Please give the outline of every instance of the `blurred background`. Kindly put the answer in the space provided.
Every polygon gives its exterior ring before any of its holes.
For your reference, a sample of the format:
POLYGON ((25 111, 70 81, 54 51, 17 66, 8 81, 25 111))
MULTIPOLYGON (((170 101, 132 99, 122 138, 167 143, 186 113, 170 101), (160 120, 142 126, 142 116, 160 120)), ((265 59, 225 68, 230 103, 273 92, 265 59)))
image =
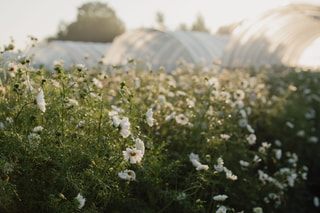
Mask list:
MULTIPOLYGON (((1 30, 0 39, 0 51, 6 49, 8 44, 13 43, 16 50, 20 50, 26 54, 35 56, 34 61, 42 65, 51 65, 54 59, 62 59, 68 63, 82 63, 85 54, 91 56, 92 63, 99 61, 101 56, 106 54, 105 64, 125 63, 128 58, 147 58, 155 68, 165 64, 164 55, 155 55, 155 48, 163 47, 165 42, 169 48, 162 50, 163 54, 167 55, 172 51, 172 47, 179 47, 172 41, 169 46, 168 38, 174 38, 183 45, 172 60, 183 59, 191 63, 198 64, 206 61, 205 65, 210 65, 213 60, 226 67, 278 65, 316 67, 320 67, 320 0, 227 0, 221 1, 211 0, 164 0, 160 1, 150 0, 138 0, 134 1, 124 0, 113 1, 109 0, 94 1, 82 0, 51 0, 47 1, 37 0, 0 0, 1 4, 0 23, 1 30), (37 49, 29 50, 35 42, 43 44, 37 49), (131 33, 138 29, 152 29, 157 31, 148 31, 131 33), (114 43, 116 36, 120 38, 114 43)), ((176 61, 171 61, 166 66, 170 69, 174 69, 176 61)))
MULTIPOLYGON (((210 0, 156 0, 137 0, 133 1, 127 0, 101 0, 100 2, 106 5, 115 12, 115 16, 123 23, 123 30, 129 30, 144 27, 156 27, 161 23, 170 30, 183 29, 190 29, 197 22, 199 18, 203 20, 206 27, 211 33, 215 33, 221 26, 228 25, 259 14, 263 11, 291 3, 310 3, 320 5, 320 1, 316 0, 240 0, 226 0, 222 1, 210 0)), ((66 1, 62 0, 26 0, 0 0, 1 9, 0 18, 0 26, 1 30, 0 39, 0 47, 9 43, 11 37, 15 40, 15 44, 17 48, 23 49, 29 40, 27 36, 32 35, 40 40, 57 35, 61 31, 71 24, 77 22, 79 16, 78 9, 86 3, 97 1, 79 0, 70 0, 66 1)), ((108 16, 108 12, 103 15, 108 16)))

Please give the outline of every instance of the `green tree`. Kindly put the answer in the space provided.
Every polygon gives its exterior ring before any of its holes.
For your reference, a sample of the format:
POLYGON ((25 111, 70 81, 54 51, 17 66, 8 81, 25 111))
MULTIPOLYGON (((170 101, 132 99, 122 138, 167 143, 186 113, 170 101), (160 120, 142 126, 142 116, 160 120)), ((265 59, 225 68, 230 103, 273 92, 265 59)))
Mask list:
POLYGON ((232 34, 233 30, 238 26, 241 25, 242 22, 236 22, 238 23, 233 23, 228 25, 220 26, 216 33, 217 34, 232 34))
POLYGON ((165 22, 164 14, 162 12, 158 11, 156 14, 156 20, 157 24, 160 29, 164 30, 166 29, 165 22))
POLYGON ((181 23, 178 27, 177 29, 183 31, 189 31, 188 27, 185 23, 181 23))
POLYGON ((208 33, 211 31, 205 26, 205 22, 203 16, 199 14, 197 17, 196 21, 193 24, 191 28, 191 31, 209 32, 208 33))
POLYGON ((125 27, 123 22, 117 17, 115 11, 106 4, 99 2, 92 2, 84 4, 78 8, 78 15, 76 21, 68 25, 62 22, 59 24, 57 36, 52 39, 64 40, 81 41, 104 42, 111 42, 116 36, 121 34, 125 31, 125 27))

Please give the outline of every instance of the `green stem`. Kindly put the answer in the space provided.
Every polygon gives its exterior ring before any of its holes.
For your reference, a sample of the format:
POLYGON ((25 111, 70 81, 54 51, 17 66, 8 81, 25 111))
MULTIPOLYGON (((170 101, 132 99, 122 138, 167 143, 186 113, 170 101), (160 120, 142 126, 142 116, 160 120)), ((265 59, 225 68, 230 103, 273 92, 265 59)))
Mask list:
MULTIPOLYGON (((4 82, 6 82, 6 74, 5 65, 4 54, 3 52, 2 57, 1 59, 3 64, 2 65, 3 72, 4 76, 4 82)), ((1 83, 2 86, 2 81, 0 81, 1 83)))
POLYGON ((159 212, 159 213, 163 212, 172 204, 174 200, 171 200, 171 201, 167 203, 168 204, 164 206, 159 212))
POLYGON ((102 117, 103 109, 103 98, 101 94, 100 110, 99 120, 98 131, 98 143, 100 142, 101 138, 101 127, 102 119, 103 115, 102 117))
POLYGON ((21 108, 17 114, 14 118, 15 121, 20 115, 24 107, 28 105, 28 104, 32 104, 30 103, 25 103, 21 108))

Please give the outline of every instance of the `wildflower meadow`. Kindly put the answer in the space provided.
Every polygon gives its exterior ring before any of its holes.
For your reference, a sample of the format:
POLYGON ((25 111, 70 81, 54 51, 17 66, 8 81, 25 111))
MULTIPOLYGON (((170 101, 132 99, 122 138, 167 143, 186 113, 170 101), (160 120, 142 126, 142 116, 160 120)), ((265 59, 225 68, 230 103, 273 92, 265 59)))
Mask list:
MULTIPOLYGON (((294 67, 277 67, 226 69, 214 64, 210 67, 198 66, 180 61, 176 70, 167 70, 160 66, 158 70, 151 70, 140 61, 132 59, 125 65, 107 66, 100 63, 90 69, 81 63, 67 68, 62 61, 58 61, 49 69, 35 67, 31 58, 13 56, 8 60, 1 56, 0 113, 0 212, 176 212, 215 212, 220 213, 243 212, 265 213, 278 212, 319 212, 320 134, 320 72, 294 67)), ((5 48, 1 55, 11 52, 13 48, 5 48)))

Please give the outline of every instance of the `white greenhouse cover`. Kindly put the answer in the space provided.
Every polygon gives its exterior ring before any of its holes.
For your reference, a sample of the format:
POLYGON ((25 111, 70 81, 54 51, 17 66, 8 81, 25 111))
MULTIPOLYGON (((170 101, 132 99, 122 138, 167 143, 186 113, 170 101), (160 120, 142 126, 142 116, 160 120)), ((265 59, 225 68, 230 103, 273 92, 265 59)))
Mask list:
POLYGON ((171 71, 177 68, 177 62, 181 60, 198 65, 211 65, 213 61, 220 60, 223 53, 223 50, 229 39, 229 35, 211 35, 206 33, 198 32, 172 31, 167 32, 154 29, 137 29, 125 33, 115 38, 111 46, 107 49, 104 60, 104 63, 108 65, 122 65, 127 63, 129 59, 133 59, 145 62, 145 63, 150 65, 153 70, 157 70, 161 65, 169 71, 171 71))
POLYGON ((24 55, 32 57, 32 64, 36 66, 43 66, 49 69, 53 68, 55 62, 62 60, 65 68, 69 68, 75 64, 82 64, 89 68, 91 68, 98 65, 98 63, 104 55, 110 43, 83 42, 74 41, 66 41, 54 40, 52 41, 40 43, 34 47, 31 47, 24 51, 24 55))
POLYGON ((301 4, 293 4, 274 9, 266 12, 260 16, 246 21, 241 25, 235 29, 225 50, 222 61, 222 66, 227 67, 252 66, 277 65, 294 66, 320 67, 320 50, 319 46, 320 40, 320 7, 311 5, 301 4))

